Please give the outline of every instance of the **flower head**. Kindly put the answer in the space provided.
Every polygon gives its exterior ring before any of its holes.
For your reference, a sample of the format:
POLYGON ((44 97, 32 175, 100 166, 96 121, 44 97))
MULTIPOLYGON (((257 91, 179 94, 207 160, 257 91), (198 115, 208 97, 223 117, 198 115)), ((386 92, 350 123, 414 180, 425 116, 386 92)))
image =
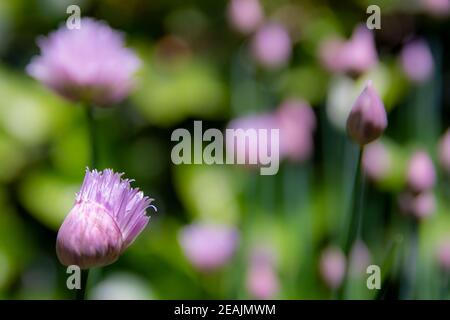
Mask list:
POLYGON ((258 30, 253 39, 252 46, 252 52, 257 61, 262 65, 268 68, 276 68, 286 64, 291 55, 292 47, 290 36, 284 27, 278 24, 272 23, 263 26, 258 30))
POLYGON ((347 70, 351 72, 362 73, 374 66, 377 63, 378 57, 375 45, 373 33, 364 25, 358 25, 355 29, 350 40, 344 45, 341 55, 347 70))
POLYGON ((392 163, 391 155, 389 151, 385 145, 380 142, 376 141, 367 145, 364 149, 362 163, 364 170, 368 177, 375 181, 382 179, 387 175, 391 167, 392 163))
POLYGON ((181 246, 185 255, 193 265, 202 271, 211 271, 220 267, 230 260, 235 251, 238 239, 238 235, 237 230, 223 225, 204 223, 196 223, 184 227, 181 231, 179 239, 181 246))
POLYGON ((450 271, 450 237, 447 236, 441 240, 437 247, 437 249, 436 253, 438 262, 441 268, 448 272, 450 271))
POLYGON ((418 150, 420 151, 415 152, 411 158, 408 165, 407 180, 408 187, 414 192, 418 193, 422 192, 427 191, 433 187, 435 183, 436 179, 436 175, 434 167, 433 162, 427 153, 424 151, 418 150))
POLYGON ((275 268, 274 262, 270 252, 268 252, 262 248, 255 249, 250 258, 249 269, 247 273, 246 286, 249 293, 254 297, 258 299, 273 299, 279 290, 279 280, 275 268))
POLYGON ((280 132, 280 155, 295 161, 300 161, 308 159, 311 155, 314 149, 313 132, 316 126, 316 118, 314 112, 307 102, 300 100, 290 99, 283 102, 276 113, 279 124, 280 132))
POLYGON ((401 53, 401 63, 403 70, 408 78, 412 81, 418 83, 424 82, 429 79, 432 74, 433 70, 433 58, 429 48, 427 44, 424 40, 415 40, 407 44, 406 44, 401 53))
POLYGON ((83 269, 111 264, 116 261, 122 253, 135 239, 145 227, 150 219, 146 214, 146 209, 150 207, 156 210, 151 204, 152 200, 145 196, 136 188, 131 188, 130 180, 121 178, 122 174, 114 173, 110 168, 99 172, 95 170, 91 171, 87 170, 85 178, 80 191, 76 197, 75 205, 65 219, 59 230, 57 237, 56 250, 58 258, 63 265, 77 265, 83 269))
POLYGON ((381 136, 387 126, 387 117, 383 102, 381 100, 378 94, 373 87, 372 83, 370 81, 356 100, 347 119, 347 131, 349 135, 354 141, 360 145, 366 145, 381 136))
POLYGON ((346 269, 346 260, 344 255, 341 250, 335 247, 329 247, 323 251, 320 260, 320 273, 325 284, 332 289, 338 288, 341 284, 344 278, 346 269))
POLYGON ((374 40, 373 33, 363 25, 359 25, 354 30, 350 39, 346 41, 339 37, 334 36, 326 39, 319 45, 319 58, 324 68, 332 72, 346 72, 360 74, 372 68, 378 62, 378 56, 374 40))
POLYGON ((228 7, 228 17, 231 25, 238 31, 244 34, 247 34, 252 32, 262 23, 264 16, 259 0, 231 0, 228 7))
POLYGON ((80 29, 68 29, 64 25, 47 37, 38 38, 38 45, 41 50, 41 55, 33 58, 31 62, 27 67, 27 72, 48 87, 64 97, 74 101, 83 101, 101 105, 106 105, 116 103, 124 99, 128 94, 133 85, 132 77, 140 65, 140 61, 132 50, 125 48, 123 35, 109 27, 106 23, 89 18, 82 18, 80 29))

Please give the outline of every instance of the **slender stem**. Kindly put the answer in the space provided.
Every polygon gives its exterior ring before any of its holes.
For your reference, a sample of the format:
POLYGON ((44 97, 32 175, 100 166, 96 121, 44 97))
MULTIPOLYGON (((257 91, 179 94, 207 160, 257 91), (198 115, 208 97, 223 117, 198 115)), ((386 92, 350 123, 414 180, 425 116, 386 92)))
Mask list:
POLYGON ((405 275, 406 278, 404 282, 404 285, 401 291, 401 297, 408 300, 415 299, 416 291, 415 286, 416 288, 417 264, 418 255, 419 247, 418 249, 419 228, 418 221, 412 221, 410 224, 410 236, 409 251, 404 261, 405 275))
MULTIPOLYGON (((364 188, 365 182, 364 175, 361 168, 362 157, 364 149, 362 145, 359 149, 358 154, 357 164, 354 182, 352 200, 352 208, 350 214, 346 232, 344 235, 343 247, 343 251, 346 257, 349 258, 352 246, 359 237, 361 237, 362 219, 363 218, 362 213, 364 198, 364 188)), ((339 299, 343 299, 346 294, 347 284, 349 276, 349 268, 347 268, 345 274, 341 287, 338 291, 337 295, 339 299)))
POLYGON ((350 251, 353 244, 361 232, 362 220, 362 210, 364 194, 364 174, 362 173, 361 166, 363 151, 363 147, 360 147, 359 149, 356 172, 354 181, 351 214, 349 220, 346 237, 343 248, 345 255, 348 255, 350 251))
POLYGON ((79 290, 76 290, 76 300, 84 300, 85 298, 86 289, 88 277, 89 275, 89 269, 87 269, 81 271, 81 281, 80 283, 81 285, 79 290))
POLYGON ((94 113, 94 107, 89 105, 85 106, 86 113, 87 123, 88 121, 89 136, 91 148, 91 159, 90 161, 91 169, 95 169, 97 165, 98 161, 98 143, 94 113))

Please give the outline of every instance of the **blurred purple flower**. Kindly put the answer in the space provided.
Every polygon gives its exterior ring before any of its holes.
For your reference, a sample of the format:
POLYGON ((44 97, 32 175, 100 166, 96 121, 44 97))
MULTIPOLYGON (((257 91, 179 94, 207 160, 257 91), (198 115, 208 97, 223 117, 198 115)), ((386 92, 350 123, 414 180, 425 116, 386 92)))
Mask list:
POLYGON ((378 57, 375 45, 373 33, 364 25, 358 25, 355 29, 350 40, 345 45, 341 53, 344 65, 349 72, 361 73, 366 71, 373 67, 378 62, 378 57))
POLYGON ((157 209, 151 205, 152 199, 145 197, 139 189, 130 187, 130 180, 121 178, 122 174, 115 173, 110 169, 98 172, 97 170, 87 171, 80 191, 77 195, 74 207, 67 216, 61 226, 57 235, 56 250, 58 258, 63 265, 77 265, 83 269, 107 265, 115 262, 122 253, 135 239, 147 225, 149 218, 146 214, 146 209, 150 207, 157 209))
POLYGON ((370 80, 353 105, 347 120, 347 133, 354 141, 360 145, 364 145, 369 143, 380 137, 386 128, 387 126, 387 117, 384 105, 378 94, 373 87, 372 83, 370 80))
POLYGON ((278 109, 277 114, 280 131, 280 156, 296 161, 302 161, 310 158, 314 148, 313 141, 313 131, 316 126, 316 118, 312 109, 308 103, 302 100, 288 99, 282 103, 278 109))
POLYGON ((450 237, 445 237, 447 238, 442 239, 437 248, 437 252, 436 253, 438 262, 441 268, 445 270, 446 272, 450 272, 450 237))
POLYGON ((222 266, 228 262, 234 254, 238 240, 238 232, 233 228, 223 225, 204 223, 196 223, 184 227, 180 232, 179 241, 185 255, 191 263, 201 271, 212 271, 222 266))
POLYGON ((31 62, 27 67, 27 72, 48 87, 66 98, 75 101, 80 101, 92 103, 102 106, 116 103, 124 99, 129 93, 133 85, 133 75, 137 70, 141 63, 133 51, 124 47, 124 38, 122 34, 112 29, 105 23, 89 18, 82 18, 81 23, 81 28, 71 30, 62 25, 57 31, 53 32, 47 37, 38 38, 38 44, 41 50, 41 55, 33 58, 31 62))
POLYGON ((436 180, 436 176, 434 166, 432 161, 428 154, 424 151, 420 150, 414 153, 411 158, 408 165, 407 174, 407 184, 411 191, 418 193, 427 191, 433 187, 436 180))
POLYGON ((231 25, 238 31, 244 34, 248 34, 256 30, 261 23, 263 22, 264 16, 259 0, 230 0, 228 7, 228 18, 231 25))
POLYGON ((292 45, 290 37, 286 29, 281 24, 270 23, 272 24, 267 24, 261 27, 254 36, 252 43, 252 52, 257 61, 262 65, 268 68, 277 68, 287 63, 291 55, 292 45))
MULTIPOLYGON (((261 113, 263 114, 250 115, 235 119, 229 122, 227 129, 241 129, 245 131, 251 129, 258 131, 260 129, 267 129, 269 134, 269 130, 274 129, 279 129, 279 123, 277 117, 271 113, 261 113)), ((226 146, 227 152, 232 152, 234 147, 235 149, 234 153, 236 158, 245 157, 247 166, 251 164, 250 159, 256 159, 256 163, 253 165, 263 165, 260 158, 259 143, 259 139, 254 140, 249 138, 244 144, 236 143, 233 141, 226 141, 226 146), (249 145, 252 141, 257 145, 249 145)), ((272 148, 280 148, 278 144, 274 145, 271 144, 271 138, 267 139, 268 146, 263 149, 271 153, 272 148)))
POLYGON ((345 60, 342 53, 345 46, 345 41, 337 37, 332 37, 326 39, 322 41, 319 47, 319 59, 323 67, 327 70, 334 73, 339 72, 345 72, 347 67, 345 63, 345 60))
POLYGON ((247 280, 246 284, 248 292, 254 297, 258 299, 273 299, 278 292, 279 288, 279 282, 274 265, 274 261, 269 252, 265 250, 255 250, 252 254, 247 275, 247 280))
POLYGON ((351 38, 347 42, 337 37, 332 37, 324 40, 319 47, 319 58, 323 66, 328 70, 332 72, 339 72, 362 73, 372 68, 378 62, 378 57, 374 40, 373 33, 364 25, 359 25, 354 30, 351 38))
POLYGON ((442 167, 446 172, 450 174, 450 129, 447 129, 447 130, 441 139, 439 143, 439 157, 440 163, 442 167))
POLYGON ((400 58, 402 67, 404 72, 409 79, 414 82, 419 83, 423 82, 429 79, 432 74, 433 70, 433 58, 431 53, 429 47, 425 41, 420 39, 421 40, 415 40, 406 44, 402 50, 400 58))
POLYGON ((384 144, 378 141, 375 141, 365 146, 363 155, 362 164, 364 170, 368 177, 375 181, 378 181, 384 177, 388 172, 390 168, 391 164, 391 158, 389 153, 387 149, 384 144))
POLYGON ((450 0, 420 0, 421 4, 424 10, 431 14, 432 15, 439 18, 448 16, 450 12, 450 0))
POLYGON ((346 260, 344 255, 340 249, 336 247, 328 247, 322 252, 320 260, 320 273, 325 284, 332 289, 337 289, 341 284, 344 278, 346 269, 346 260))

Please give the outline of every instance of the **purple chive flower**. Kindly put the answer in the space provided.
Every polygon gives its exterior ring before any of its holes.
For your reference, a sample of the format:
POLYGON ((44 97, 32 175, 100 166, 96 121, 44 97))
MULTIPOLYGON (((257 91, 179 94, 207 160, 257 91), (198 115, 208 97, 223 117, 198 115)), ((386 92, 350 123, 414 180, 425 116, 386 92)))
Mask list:
POLYGON ((322 252, 320 260, 320 273, 325 284, 332 289, 337 289, 341 284, 343 280, 345 275, 346 265, 346 260, 344 255, 341 250, 335 247, 329 247, 322 252))
POLYGON ((93 103, 97 105, 107 105, 117 103, 126 97, 133 86, 133 75, 140 66, 140 61, 133 51, 124 47, 124 38, 123 34, 112 29, 105 23, 89 18, 82 18, 81 23, 81 28, 71 30, 62 25, 56 32, 50 33, 48 37, 42 37, 38 39, 38 45, 41 50, 41 55, 33 58, 31 62, 27 67, 27 72, 48 87, 69 100, 93 103))
POLYGON ((373 87, 373 86, 370 80, 369 82, 356 100, 347 119, 347 132, 354 141, 360 145, 365 145, 380 137, 387 126, 387 117, 384 105, 378 94, 373 87))
POLYGON ((366 146, 364 149, 362 163, 364 170, 368 177, 375 181, 379 180, 386 176, 391 166, 391 158, 389 153, 385 145, 378 141, 374 141, 366 146))
POLYGON ((313 132, 316 126, 316 118, 312 109, 309 104, 301 100, 291 99, 284 101, 278 109, 277 115, 280 131, 280 156, 295 161, 302 161, 308 159, 311 155, 314 149, 313 140, 313 132))
POLYGON ((179 238, 180 244, 185 255, 192 264, 201 271, 205 272, 212 271, 226 264, 232 257, 236 248, 238 240, 238 232, 233 228, 223 225, 204 223, 197 223, 186 226, 182 229, 179 238))
POLYGON ((257 299, 272 299, 279 292, 279 282, 274 265, 273 259, 269 252, 262 250, 256 250, 252 254, 247 275, 246 284, 247 289, 251 296, 255 297, 257 299))
POLYGON ((280 24, 271 23, 263 26, 256 33, 252 41, 252 52, 257 61, 262 65, 268 68, 277 68, 287 63, 291 55, 292 45, 290 37, 286 29, 280 24))
POLYGON ((436 179, 436 175, 433 163, 430 157, 425 151, 419 150, 413 154, 409 162, 407 172, 407 183, 410 190, 416 193, 424 192, 429 190, 434 186, 436 179))
POLYGON ((240 32, 244 34, 248 34, 256 30, 262 22, 264 18, 263 11, 260 4, 259 0, 230 0, 228 8, 228 17, 229 21, 233 28, 240 32))
POLYGON ((447 272, 450 272, 450 237, 445 237, 447 238, 442 239, 437 248, 437 252, 436 253, 438 262, 440 267, 447 272))
POLYGON ((60 228, 57 236, 56 249, 58 258, 63 265, 77 265, 83 269, 107 265, 115 262, 122 253, 136 238, 147 225, 149 218, 146 214, 146 209, 151 207, 156 211, 155 207, 151 205, 152 199, 145 197, 139 189, 130 187, 131 180, 121 178, 122 174, 114 173, 110 168, 103 171, 87 171, 80 191, 76 196, 75 205, 66 217, 60 228))
POLYGON ((429 79, 433 72, 433 58, 430 50, 427 44, 424 40, 415 40, 405 45, 401 53, 400 59, 403 70, 407 77, 412 81, 418 83, 424 82, 429 79))
POLYGON ((439 145, 439 157, 440 163, 442 167, 446 172, 450 174, 450 129, 447 129, 447 130, 441 139, 439 145))

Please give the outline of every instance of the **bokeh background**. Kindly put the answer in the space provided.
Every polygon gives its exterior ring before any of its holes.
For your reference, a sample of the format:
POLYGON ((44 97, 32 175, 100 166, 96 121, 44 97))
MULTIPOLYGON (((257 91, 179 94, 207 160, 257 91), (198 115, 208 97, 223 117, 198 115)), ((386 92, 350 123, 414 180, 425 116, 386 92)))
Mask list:
MULTIPOLYGON (((251 1, 252 5, 232 9, 229 1, 185 0, 181 1, 109 0, 17 0, 0 2, 0 299, 70 299, 75 294, 66 288, 66 271, 55 256, 55 239, 58 228, 71 207, 89 161, 88 131, 82 108, 60 98, 27 75, 24 68, 39 51, 35 38, 47 34, 65 22, 67 5, 79 4, 82 15, 104 20, 112 27, 124 32, 128 46, 135 50, 143 62, 135 89, 127 100, 114 108, 96 109, 100 146, 99 169, 112 168, 137 181, 133 183, 154 199, 159 213, 153 214, 149 226, 116 264, 91 271, 88 298, 180 299, 223 298, 327 299, 341 297, 338 293, 345 265, 351 269, 345 298, 437 299, 449 297, 450 243, 449 163, 442 137, 449 125, 450 2, 445 0, 327 1, 251 1), (225 129, 232 120, 276 113, 285 102, 306 104, 311 112, 301 116, 287 140, 304 141, 294 145, 294 156, 284 158, 277 176, 261 176, 256 168, 227 165, 173 165, 171 159, 171 133, 177 128, 193 129, 193 120, 203 120, 203 127, 225 129), (339 249, 350 207, 358 148, 345 135, 345 122, 350 107, 368 79, 372 80, 388 111, 389 127, 364 164, 368 175, 365 193, 363 235, 348 258, 339 249), (187 225, 206 222, 235 229, 239 237, 232 254, 217 269, 205 272, 193 265, 182 251, 183 233, 187 225), (417 150, 424 150, 433 161, 434 171, 425 171, 424 176, 436 175, 436 182, 419 209, 404 209, 414 201, 405 196, 410 159, 417 150), (376 57, 371 50, 371 37, 364 33, 360 42, 354 34, 367 20, 366 7, 376 3, 381 9, 381 30, 373 30, 376 57), (366 289, 366 267, 370 264, 380 265, 383 283, 382 290, 366 289), (347 42, 354 46, 342 57, 338 52, 347 42), (420 45, 404 56, 408 44, 417 40, 420 45), (267 25, 277 26, 272 34, 260 32, 267 25), (340 65, 342 59, 351 61, 340 65)), ((200 242, 214 241, 205 236, 200 242)))

